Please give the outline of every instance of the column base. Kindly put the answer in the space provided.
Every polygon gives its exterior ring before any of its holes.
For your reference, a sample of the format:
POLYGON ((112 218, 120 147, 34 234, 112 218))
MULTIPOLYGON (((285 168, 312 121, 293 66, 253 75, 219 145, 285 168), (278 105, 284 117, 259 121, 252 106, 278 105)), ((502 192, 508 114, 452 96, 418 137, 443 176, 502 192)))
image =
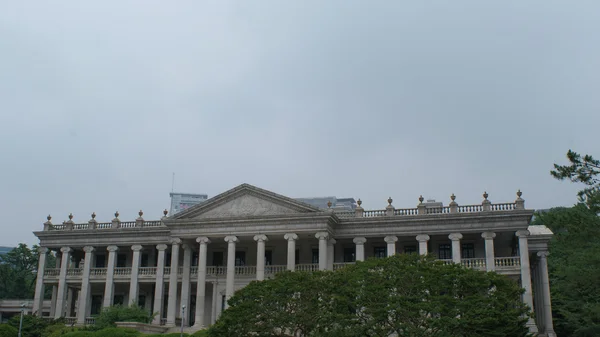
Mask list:
POLYGON ((528 322, 526 324, 527 328, 528 328, 530 333, 538 333, 538 329, 537 326, 532 318, 529 318, 528 322))

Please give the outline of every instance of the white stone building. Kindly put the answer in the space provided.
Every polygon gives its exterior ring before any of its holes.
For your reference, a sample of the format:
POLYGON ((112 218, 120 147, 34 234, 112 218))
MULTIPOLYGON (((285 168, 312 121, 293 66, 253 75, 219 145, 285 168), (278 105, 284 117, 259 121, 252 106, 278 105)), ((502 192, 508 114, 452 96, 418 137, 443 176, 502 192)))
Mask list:
POLYGON ((40 259, 33 312, 42 313, 44 287, 53 287, 49 316, 65 317, 79 324, 90 323, 104 305, 137 303, 158 314, 153 324, 170 326, 179 325, 182 305, 186 306, 184 324, 198 328, 212 324, 226 306, 226 299, 253 279, 262 280, 284 270, 333 270, 370 257, 381 257, 402 253, 432 254, 448 263, 460 263, 467 267, 499 272, 520 282, 525 291, 522 300, 535 310, 535 319, 529 321, 530 330, 554 337, 547 267, 547 244, 553 233, 543 226, 530 226, 533 210, 526 210, 520 191, 515 202, 491 204, 486 193, 481 204, 464 206, 458 205, 453 194, 450 206, 426 205, 421 197, 416 208, 395 209, 390 198, 386 209, 369 211, 362 209, 360 199, 356 210, 339 212, 331 209, 319 209, 296 200, 249 185, 243 184, 173 216, 154 221, 144 220, 142 211, 135 221, 120 221, 118 212, 112 222, 100 223, 95 220, 95 213, 86 223, 75 223, 71 214, 64 224, 54 225, 49 216, 42 231, 34 232, 40 241, 40 259), (58 254, 59 267, 55 269, 45 268, 45 258, 51 249, 58 254))

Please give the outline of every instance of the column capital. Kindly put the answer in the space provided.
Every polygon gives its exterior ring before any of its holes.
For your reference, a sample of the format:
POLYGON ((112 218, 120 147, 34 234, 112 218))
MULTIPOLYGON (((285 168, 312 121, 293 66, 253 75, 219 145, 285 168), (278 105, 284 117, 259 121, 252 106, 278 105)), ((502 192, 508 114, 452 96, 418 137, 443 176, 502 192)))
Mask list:
POLYGON ((131 246, 132 251, 140 251, 144 248, 140 245, 135 245, 131 246))
POLYGON ((85 246, 83 249, 85 253, 91 253, 95 251, 95 247, 91 246, 85 246))
POLYGON ((492 232, 483 232, 480 236, 486 240, 491 240, 495 238, 496 237, 496 233, 492 232))
POLYGON ((520 238, 524 237, 525 238, 529 236, 530 236, 530 232, 527 230, 520 230, 516 232, 515 235, 520 238))
POLYGON ((425 242, 430 240, 430 236, 429 235, 421 234, 416 236, 416 240, 420 242, 425 242))
POLYGON ((160 251, 164 251, 169 247, 165 244, 158 244, 156 247, 157 250, 160 251))
POLYGON ((207 237, 198 237, 196 240, 196 242, 202 245, 203 244, 210 244, 211 242, 211 240, 207 237))
POLYGON ((183 241, 179 238, 171 238, 169 242, 173 245, 180 245, 182 242, 183 241))
POLYGON ((59 250, 63 253, 69 253, 73 251, 71 247, 63 247, 59 250))
POLYGON ((230 243, 234 243, 239 242, 239 238, 238 240, 237 236, 226 236, 224 239, 224 241, 230 243))
POLYGON ((543 259, 545 259, 549 254, 549 252, 547 251, 539 251, 538 253, 537 251, 537 256, 543 259))
POLYGON ((118 246, 114 245, 109 246, 107 247, 107 251, 112 252, 114 252, 118 251, 119 247, 118 249, 118 246))
POLYGON ((264 242, 268 241, 268 237, 267 236, 263 234, 258 234, 260 235, 256 235, 253 237, 254 241, 260 242, 264 242))
POLYGON ((284 239, 289 241, 293 241, 298 239, 298 235, 294 233, 288 233, 284 235, 284 239))
POLYGON ((334 245, 338 242, 334 239, 332 238, 328 240, 328 243, 334 245))
POLYGON ((389 244, 394 243, 398 241, 398 237, 396 236, 386 236, 384 239, 385 242, 389 244))
POLYGON ((458 241, 462 239, 463 237, 464 236, 460 233, 452 233, 447 237, 451 240, 454 241, 458 241))
POLYGON ((357 245, 361 245, 365 243, 366 243, 367 239, 364 237, 357 237, 353 239, 353 242, 357 245))
POLYGON ((185 243, 181 245, 181 246, 184 251, 191 250, 192 248, 192 246, 188 244, 185 243))
POLYGON ((327 232, 317 232, 314 237, 320 240, 325 240, 329 238, 329 233, 327 232))
POLYGON ((49 250, 47 247, 38 247, 38 250, 37 250, 39 254, 47 254, 49 250))

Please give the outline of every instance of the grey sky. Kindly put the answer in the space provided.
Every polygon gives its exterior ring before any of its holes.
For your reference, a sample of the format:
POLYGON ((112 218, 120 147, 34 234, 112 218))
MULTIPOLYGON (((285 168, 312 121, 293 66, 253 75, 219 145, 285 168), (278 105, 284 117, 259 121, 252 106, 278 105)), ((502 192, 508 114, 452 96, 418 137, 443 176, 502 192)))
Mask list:
POLYGON ((493 202, 511 202, 520 187, 529 209, 573 204, 578 186, 553 180, 548 173, 554 162, 563 162, 567 149, 599 156, 598 129, 600 122, 600 1, 323 1, 73 1, 45 2, 5 1, 0 4, 0 209, 3 219, 1 245, 36 242, 31 231, 40 230, 48 212, 58 224, 72 211, 77 222, 86 222, 94 210, 100 221, 109 221, 117 208, 123 220, 133 220, 140 208, 148 219, 157 219, 168 206, 172 172, 176 172, 176 191, 216 194, 245 182, 292 197, 335 196, 361 198, 368 209, 382 209, 390 195, 396 207, 416 207, 418 195, 448 202, 452 192, 462 204, 480 203, 485 189, 493 202))

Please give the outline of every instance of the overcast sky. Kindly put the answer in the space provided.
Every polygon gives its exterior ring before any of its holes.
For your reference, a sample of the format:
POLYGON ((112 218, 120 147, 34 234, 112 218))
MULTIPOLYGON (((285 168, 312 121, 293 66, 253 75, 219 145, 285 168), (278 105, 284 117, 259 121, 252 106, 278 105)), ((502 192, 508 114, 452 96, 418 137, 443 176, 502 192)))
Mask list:
POLYGON ((574 204, 579 186, 553 180, 548 173, 555 162, 564 162, 568 148, 600 157, 598 132, 600 123, 600 1, 281 1, 4 1, 0 3, 0 206, 2 217, 1 246, 37 242, 31 231, 41 230, 48 213, 59 224, 72 212, 76 222, 86 222, 95 210, 98 221, 109 221, 118 209, 122 220, 133 220, 143 208, 146 220, 158 219, 170 202, 172 172, 176 174, 175 191, 215 195, 245 182, 291 197, 329 196, 362 198, 367 209, 383 209, 390 195, 396 207, 416 207, 419 195, 448 203, 451 192, 456 194, 458 204, 478 204, 485 189, 493 202, 512 202, 521 188, 528 209, 574 204))

